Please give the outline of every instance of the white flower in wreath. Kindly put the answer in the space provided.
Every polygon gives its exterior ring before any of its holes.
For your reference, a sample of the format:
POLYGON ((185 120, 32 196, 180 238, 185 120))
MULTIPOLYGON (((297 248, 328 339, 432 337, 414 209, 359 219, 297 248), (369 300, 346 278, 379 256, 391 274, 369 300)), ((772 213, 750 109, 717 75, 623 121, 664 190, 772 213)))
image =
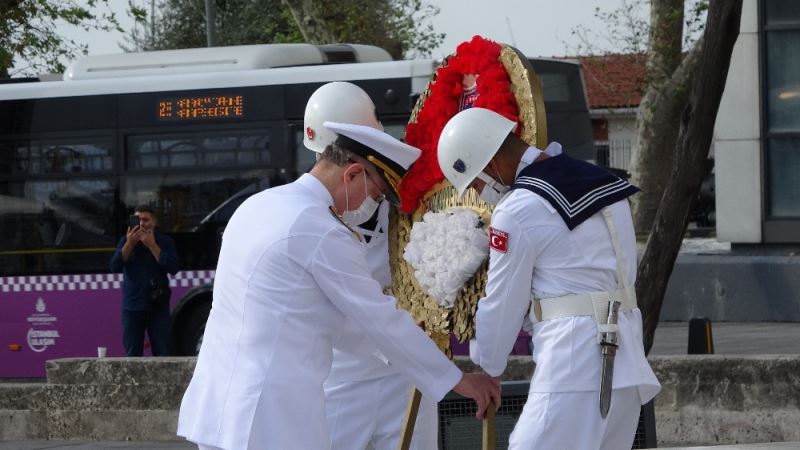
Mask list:
POLYGON ((482 227, 483 223, 480 217, 475 211, 465 208, 452 208, 442 212, 429 212, 424 215, 422 221, 413 224, 410 239, 404 251, 404 258, 415 270, 415 277, 425 292, 432 297, 442 306, 448 308, 452 307, 458 294, 469 279, 474 275, 488 255, 489 247, 487 234, 482 227))

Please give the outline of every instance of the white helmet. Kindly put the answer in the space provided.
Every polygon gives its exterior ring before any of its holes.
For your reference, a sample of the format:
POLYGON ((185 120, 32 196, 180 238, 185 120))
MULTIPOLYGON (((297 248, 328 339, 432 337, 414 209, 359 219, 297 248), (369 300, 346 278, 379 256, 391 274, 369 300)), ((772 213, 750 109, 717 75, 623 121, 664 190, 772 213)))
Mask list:
POLYGON ((311 95, 306 106, 304 118, 304 135, 303 144, 309 149, 318 153, 322 153, 328 145, 335 141, 338 135, 322 126, 327 121, 368 126, 383 131, 383 127, 377 118, 375 105, 366 92, 359 87, 349 82, 331 82, 320 87, 311 95))
POLYGON ((451 182, 461 197, 475 179, 484 169, 499 149, 509 133, 514 132, 517 123, 493 111, 483 108, 473 107, 460 112, 450 119, 443 129, 438 142, 438 159, 439 165, 446 178, 451 182))

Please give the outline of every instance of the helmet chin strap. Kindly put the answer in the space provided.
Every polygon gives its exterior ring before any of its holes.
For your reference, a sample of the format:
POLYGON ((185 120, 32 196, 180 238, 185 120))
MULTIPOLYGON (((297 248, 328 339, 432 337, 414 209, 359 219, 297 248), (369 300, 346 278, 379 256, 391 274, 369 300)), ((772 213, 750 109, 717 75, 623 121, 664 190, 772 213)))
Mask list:
POLYGON ((500 184, 504 186, 504 187, 508 187, 508 186, 504 181, 501 176, 499 170, 495 169, 496 174, 500 181, 500 184))

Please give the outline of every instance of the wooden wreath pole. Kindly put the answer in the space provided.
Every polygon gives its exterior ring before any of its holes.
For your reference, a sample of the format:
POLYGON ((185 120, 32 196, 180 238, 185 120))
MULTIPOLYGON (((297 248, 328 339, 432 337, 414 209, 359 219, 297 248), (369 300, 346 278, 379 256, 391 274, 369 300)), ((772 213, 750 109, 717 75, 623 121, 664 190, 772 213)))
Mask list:
POLYGON ((406 410, 403 427, 402 426, 401 439, 399 445, 398 450, 409 450, 417 417, 422 394, 418 389, 414 388, 411 394, 406 410))
POLYGON ((482 426, 482 450, 495 450, 496 434, 495 406, 491 401, 485 413, 482 426))

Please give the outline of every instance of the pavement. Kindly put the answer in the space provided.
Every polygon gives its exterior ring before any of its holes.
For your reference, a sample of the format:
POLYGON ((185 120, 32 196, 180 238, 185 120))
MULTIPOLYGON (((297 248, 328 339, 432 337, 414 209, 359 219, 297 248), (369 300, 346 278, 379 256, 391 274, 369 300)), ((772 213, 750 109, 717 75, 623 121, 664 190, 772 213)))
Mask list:
MULTIPOLYGON (((748 322, 744 323, 712 322, 711 327, 715 354, 742 355, 791 354, 800 354, 800 323, 794 322, 748 322)), ((651 355, 673 355, 686 354, 688 345, 688 322, 661 322, 656 329, 651 355)))
MULTIPOLYGON (((712 333, 715 353, 740 355, 757 354, 800 354, 800 323, 712 323, 712 333)), ((12 441, 0 442, 0 450, 82 450, 133 449, 196 449, 196 446, 186 441, 77 441, 35 440, 37 441, 12 441)), ((688 324, 684 322, 661 322, 657 328, 651 355, 681 355, 687 353, 688 333, 688 324)), ((800 442, 788 443, 746 444, 704 447, 682 447, 681 450, 718 449, 723 450, 776 450, 800 449, 800 442)))

